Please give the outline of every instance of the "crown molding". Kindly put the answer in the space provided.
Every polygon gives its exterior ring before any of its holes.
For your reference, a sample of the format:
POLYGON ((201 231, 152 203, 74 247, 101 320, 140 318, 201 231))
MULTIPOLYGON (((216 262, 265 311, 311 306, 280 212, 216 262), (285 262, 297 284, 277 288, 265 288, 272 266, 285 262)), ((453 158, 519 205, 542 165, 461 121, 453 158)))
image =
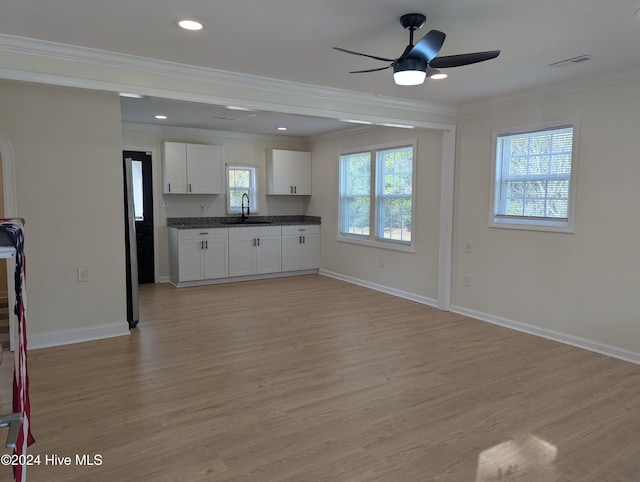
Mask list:
MULTIPOLYGON (((288 81, 272 78, 226 71, 136 56, 71 45, 4 34, 0 34, 0 51, 29 55, 42 56, 48 58, 92 65, 188 79, 194 81, 201 81, 249 88, 272 92, 284 93, 343 102, 358 103, 415 112, 452 116, 456 115, 456 108, 448 105, 390 97, 288 81)), ((73 82, 68 86, 91 88, 107 88, 110 84, 90 81, 72 80, 67 77, 58 81, 73 82)), ((34 74, 33 81, 40 82, 44 80, 54 83, 51 75, 43 74, 34 74)), ((0 73, 16 80, 29 80, 26 73, 22 73, 22 78, 12 77, 7 69, 2 69, 0 73)), ((117 87, 121 90, 126 86, 111 84, 112 88, 117 87)), ((151 96, 150 92, 140 92, 151 96)))
POLYGON ((467 114, 529 101, 536 101, 555 96, 573 93, 607 85, 627 82, 640 79, 640 67, 633 67, 635 68, 626 69, 587 77, 576 80, 557 83, 482 100, 476 102, 459 105, 457 109, 457 115, 467 114))

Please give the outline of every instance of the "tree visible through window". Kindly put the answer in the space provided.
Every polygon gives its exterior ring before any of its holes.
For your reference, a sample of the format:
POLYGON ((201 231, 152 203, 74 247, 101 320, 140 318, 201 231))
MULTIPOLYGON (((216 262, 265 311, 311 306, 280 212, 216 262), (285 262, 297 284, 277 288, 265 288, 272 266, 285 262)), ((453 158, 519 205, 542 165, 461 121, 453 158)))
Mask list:
POLYGON ((256 173, 256 167, 250 166, 241 166, 229 165, 227 168, 227 214, 241 213, 242 199, 245 193, 248 197, 248 201, 245 196, 245 207, 249 205, 252 213, 258 213, 256 173))
POLYGON ((495 180, 493 209, 494 223, 514 224, 552 227, 569 228, 571 223, 573 186, 575 177, 574 125, 562 126, 527 132, 502 134, 496 136, 495 180))
POLYGON ((367 152, 347 155, 342 157, 342 176, 344 184, 342 199, 343 201, 343 212, 344 216, 343 225, 343 232, 351 234, 369 236, 370 232, 370 204, 371 182, 371 154, 367 152))
POLYGON ((373 243, 387 243, 388 247, 411 246, 413 217, 414 153, 415 147, 413 143, 397 145, 372 147, 340 155, 340 215, 339 238, 346 241, 373 243))
POLYGON ((412 206, 413 180, 413 146, 404 148, 380 151, 377 153, 378 175, 378 184, 376 192, 379 205, 378 206, 379 223, 380 229, 379 234, 381 238, 411 242, 412 206))

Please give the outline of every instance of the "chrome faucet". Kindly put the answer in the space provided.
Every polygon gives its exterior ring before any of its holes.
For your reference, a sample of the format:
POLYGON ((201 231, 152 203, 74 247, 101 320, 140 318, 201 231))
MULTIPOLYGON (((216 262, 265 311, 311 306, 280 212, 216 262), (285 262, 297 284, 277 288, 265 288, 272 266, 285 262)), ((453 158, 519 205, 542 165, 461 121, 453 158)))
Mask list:
POLYGON ((242 195, 241 206, 242 213, 241 217, 241 221, 243 222, 247 219, 250 214, 249 199, 249 197, 247 193, 243 193, 242 195), (245 207, 244 202, 246 196, 247 203, 246 210, 246 217, 245 214, 245 207))

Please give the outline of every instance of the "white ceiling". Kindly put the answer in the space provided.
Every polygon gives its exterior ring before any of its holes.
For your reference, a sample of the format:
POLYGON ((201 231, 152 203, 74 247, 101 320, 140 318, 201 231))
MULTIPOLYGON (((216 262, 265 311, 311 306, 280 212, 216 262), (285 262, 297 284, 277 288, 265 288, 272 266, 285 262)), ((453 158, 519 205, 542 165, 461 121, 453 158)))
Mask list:
MULTIPOLYGON (((640 6, 640 0, 538 0, 529 2, 508 0, 320 0, 275 0, 260 2, 253 0, 183 1, 121 0, 83 2, 64 0, 45 2, 38 0, 2 0, 0 15, 0 33, 44 40, 228 71, 382 96, 457 106, 485 99, 557 83, 578 80, 640 66, 640 19, 633 14, 640 6), (503 51, 498 58, 484 63, 448 69, 449 78, 443 81, 428 81, 420 87, 399 87, 393 83, 391 70, 364 74, 348 74, 349 70, 382 67, 383 63, 334 51, 334 46, 385 57, 397 58, 408 43, 408 32, 400 26, 398 18, 409 11, 427 14, 427 23, 416 35, 416 40, 433 28, 448 34, 440 56, 496 49, 503 51), (175 20, 186 17, 195 18, 207 25, 203 32, 191 33, 176 28, 175 20), (591 61, 558 68, 548 64, 586 54, 592 57, 591 61)), ((137 122, 127 106, 134 104, 126 100, 122 117, 137 122)), ((228 111, 216 111, 212 117, 231 117, 228 111)), ((192 118, 203 116, 194 112, 192 118)))
POLYGON ((122 121, 126 123, 202 129, 248 133, 257 135, 291 137, 309 137, 354 127, 353 124, 334 119, 295 115, 263 111, 246 111, 230 110, 223 106, 148 97, 137 99, 121 97, 121 104, 122 121), (154 117, 158 114, 166 115, 168 120, 159 120, 154 117), (286 131, 278 131, 278 127, 287 127, 286 131))

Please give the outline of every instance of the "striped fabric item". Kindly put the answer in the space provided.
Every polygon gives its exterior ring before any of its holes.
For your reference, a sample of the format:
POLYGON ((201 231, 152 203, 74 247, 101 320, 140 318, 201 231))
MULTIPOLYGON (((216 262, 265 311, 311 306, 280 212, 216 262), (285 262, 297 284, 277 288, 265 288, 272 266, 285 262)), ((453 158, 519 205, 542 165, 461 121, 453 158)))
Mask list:
MULTIPOLYGON (((15 285, 16 295, 14 311, 17 317, 17 345, 14 352, 13 403, 13 412, 22 414, 22 424, 14 453, 19 456, 26 453, 28 447, 36 441, 31 433, 30 420, 29 382, 27 368, 26 304, 26 288, 25 284, 26 266, 24 250, 24 219, 0 219, 0 232, 5 233, 16 250, 15 259, 15 285)), ((14 465, 14 477, 16 482, 26 482, 26 466, 14 465)))

